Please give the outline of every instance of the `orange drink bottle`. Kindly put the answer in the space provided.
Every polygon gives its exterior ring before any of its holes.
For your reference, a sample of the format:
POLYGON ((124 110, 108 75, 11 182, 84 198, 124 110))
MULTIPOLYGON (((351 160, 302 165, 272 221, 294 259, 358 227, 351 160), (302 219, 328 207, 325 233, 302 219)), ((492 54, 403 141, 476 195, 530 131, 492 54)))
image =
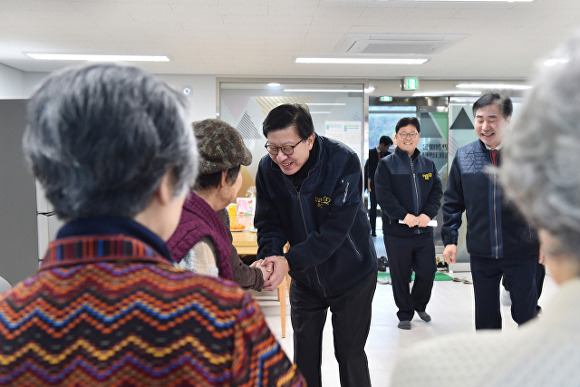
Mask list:
POLYGON ((233 203, 232 203, 228 205, 228 213, 230 220, 230 224, 236 224, 237 222, 237 204, 233 203))

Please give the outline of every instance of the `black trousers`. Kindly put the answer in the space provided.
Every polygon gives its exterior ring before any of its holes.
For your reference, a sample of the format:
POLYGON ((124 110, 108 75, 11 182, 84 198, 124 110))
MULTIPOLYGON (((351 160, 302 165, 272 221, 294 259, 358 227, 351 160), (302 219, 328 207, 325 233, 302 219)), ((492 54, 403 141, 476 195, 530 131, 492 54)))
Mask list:
MULTIPOLYGON (((537 264, 536 275, 536 279, 537 295, 538 299, 540 298, 542 293, 545 276, 546 271, 544 265, 540 263, 537 264)), ((510 290, 509 285, 506 280, 504 275, 502 282, 502 283, 505 289, 508 291, 510 290)))
POLYGON ((371 185, 371 191, 369 192, 370 204, 369 215, 369 219, 371 227, 372 235, 376 234, 377 204, 377 200, 375 191, 374 182, 372 182, 371 185))
POLYGON ((502 320, 500 310, 500 294, 499 285, 503 275, 509 286, 510 296, 512 301, 511 312, 514 321, 519 325, 523 324, 536 316, 537 296, 536 278, 538 254, 530 256, 506 257, 499 259, 471 256, 470 261, 474 287, 475 303, 475 317, 476 329, 502 329, 502 320))
POLYGON ((370 329, 372 308, 372 301, 376 287, 377 277, 374 273, 341 296, 325 297, 313 292, 296 281, 292 281, 290 289, 291 317, 294 333, 294 361, 304 376, 309 387, 322 386, 321 370, 323 330, 325 324, 328 307, 332 313, 333 332, 335 355, 339 365, 340 380, 343 387, 352 386, 371 386, 370 376, 366 354, 364 349, 370 329))
POLYGON ((424 311, 430 299, 436 270, 435 250, 432 232, 403 237, 390 235, 383 236, 389 262, 389 267, 393 292, 395 303, 399 309, 397 315, 400 321, 410 321, 413 317, 415 311, 424 311), (413 271, 416 274, 411 290, 409 282, 413 271))

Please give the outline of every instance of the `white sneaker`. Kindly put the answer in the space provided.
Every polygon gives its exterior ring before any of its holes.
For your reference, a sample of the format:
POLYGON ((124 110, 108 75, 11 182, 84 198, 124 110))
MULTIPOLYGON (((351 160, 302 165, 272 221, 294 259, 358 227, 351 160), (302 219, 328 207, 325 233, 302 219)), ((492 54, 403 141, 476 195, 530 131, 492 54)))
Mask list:
POLYGON ((511 300, 510 292, 504 289, 501 294, 501 301, 502 305, 507 306, 511 306, 512 301, 511 300))

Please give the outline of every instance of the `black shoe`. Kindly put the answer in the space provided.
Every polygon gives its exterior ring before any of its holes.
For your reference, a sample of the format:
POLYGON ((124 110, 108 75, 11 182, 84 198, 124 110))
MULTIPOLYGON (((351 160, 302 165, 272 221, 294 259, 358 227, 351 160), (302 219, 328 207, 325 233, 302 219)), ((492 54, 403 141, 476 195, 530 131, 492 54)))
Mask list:
POLYGON ((411 321, 400 321, 398 324, 398 328, 400 329, 407 330, 411 330, 411 321))
POLYGON ((373 231, 371 234, 371 236, 376 237, 377 235, 375 234, 377 233, 373 231))
POLYGON ((431 320, 431 316, 427 313, 425 311, 419 312, 421 311, 417 311, 418 314, 421 319, 426 322, 430 322, 431 320))

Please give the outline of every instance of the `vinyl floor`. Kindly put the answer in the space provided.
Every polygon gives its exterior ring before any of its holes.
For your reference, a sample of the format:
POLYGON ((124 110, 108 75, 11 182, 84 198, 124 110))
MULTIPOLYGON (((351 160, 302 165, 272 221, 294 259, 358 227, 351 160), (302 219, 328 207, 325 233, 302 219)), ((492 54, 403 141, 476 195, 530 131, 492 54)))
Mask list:
MULTIPOLYGON (((425 323, 416 316, 412 322, 412 328, 409 332, 397 328, 398 321, 391 286, 387 284, 377 284, 376 292, 373 301, 373 313, 370 334, 366 345, 366 349, 373 386, 378 387, 388 386, 392 368, 399 352, 418 342, 431 338, 453 333, 474 331, 474 313, 473 286, 469 283, 450 281, 435 281, 431 299, 426 311, 433 317, 431 323, 425 323)), ((275 292, 252 293, 259 302, 268 324, 290 358, 293 358, 292 328, 289 315, 290 311, 288 300, 286 311, 286 338, 281 338, 281 322, 280 305, 276 298, 275 292)), ((331 387, 340 386, 338 370, 338 366, 334 357, 332 331, 330 316, 328 316, 324 332, 323 349, 323 385, 331 387)), ((548 274, 545 280, 543 293, 538 303, 545 308, 558 287, 548 274)), ((517 326, 511 317, 509 306, 502 306, 504 331, 515 330, 517 326)), ((374 238, 378 256, 386 255, 381 231, 377 230, 378 236, 374 238)), ((470 272, 448 273, 455 278, 471 280, 470 272)))

